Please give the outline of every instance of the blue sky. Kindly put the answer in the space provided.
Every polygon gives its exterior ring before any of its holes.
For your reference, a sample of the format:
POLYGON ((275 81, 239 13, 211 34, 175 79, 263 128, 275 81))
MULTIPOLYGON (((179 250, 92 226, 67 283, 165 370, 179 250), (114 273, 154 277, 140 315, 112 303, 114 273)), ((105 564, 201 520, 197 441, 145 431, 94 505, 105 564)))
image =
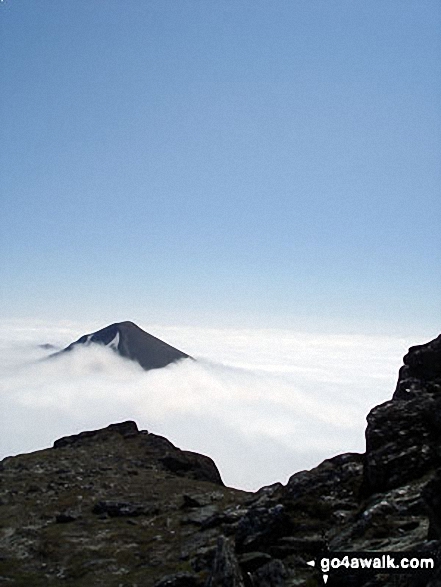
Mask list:
POLYGON ((424 331, 436 336, 441 309, 440 250, 441 7, 436 0, 372 0, 368 2, 348 0, 203 0, 48 1, 5 0, 0 4, 1 64, 1 197, 0 254, 1 316, 113 321, 127 319, 175 324, 236 325, 364 331, 424 331))

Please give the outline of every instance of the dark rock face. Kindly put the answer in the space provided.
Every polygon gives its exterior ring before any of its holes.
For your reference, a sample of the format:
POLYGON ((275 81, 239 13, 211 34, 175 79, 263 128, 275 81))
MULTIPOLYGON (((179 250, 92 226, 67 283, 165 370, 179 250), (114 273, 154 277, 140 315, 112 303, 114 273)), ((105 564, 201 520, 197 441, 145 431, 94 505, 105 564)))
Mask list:
POLYGON ((424 394, 439 394, 441 391, 441 335, 431 342, 421 345, 411 347, 403 359, 404 364, 400 370, 397 386, 392 399, 410 399, 417 398, 424 394))
POLYGON ((230 540, 221 535, 218 539, 214 560, 210 576, 207 582, 207 587, 244 587, 243 577, 233 547, 230 540))
POLYGON ((279 482, 251 494, 224 487, 214 463, 208 457, 179 450, 168 439, 139 430, 134 422, 129 421, 59 439, 52 449, 5 459, 0 464, 0 580, 0 584, 45 586, 149 587, 318 587, 324 584, 320 571, 307 563, 324 552, 419 552, 427 556, 438 556, 440 561, 432 574, 408 575, 371 574, 329 575, 329 587, 441 587, 441 470, 440 337, 427 344, 411 348, 405 358, 393 399, 373 409, 367 417, 366 454, 346 453, 326 460, 312 470, 295 473, 284 487, 279 482))
POLYGON ((271 548, 280 536, 285 536, 290 534, 291 527, 290 518, 286 513, 284 505, 277 504, 272 507, 258 506, 250 507, 246 513, 241 519, 237 527, 236 536, 236 547, 239 552, 243 552, 255 550, 267 550, 271 548))
POLYGON ((80 345, 99 344, 110 348, 123 357, 133 360, 140 364, 143 369, 148 370, 160 368, 164 367, 171 363, 187 358, 192 358, 185 353, 171 346, 157 338, 147 333, 132 322, 124 322, 112 324, 98 331, 83 336, 64 349, 62 353, 68 352, 76 348, 80 345))
POLYGON ((439 447, 441 416, 441 395, 437 398, 424 394, 420 399, 398 400, 393 400, 373 409, 368 416, 368 424, 366 432, 366 486, 370 492, 381 491, 392 488, 423 474, 441 463, 439 447))
POLYGON ((397 386, 392 400, 374 408, 367 417, 368 425, 366 431, 366 486, 370 492, 389 489, 419 476, 441 465, 441 336, 426 344, 412 347, 404 358, 404 365, 400 370, 397 386))
POLYGON ((194 479, 202 480, 207 480, 214 483, 223 484, 220 474, 212 459, 206 456, 188 451, 179 451, 172 454, 168 454, 160 459, 160 461, 166 469, 180 476, 186 476, 190 474, 194 479))

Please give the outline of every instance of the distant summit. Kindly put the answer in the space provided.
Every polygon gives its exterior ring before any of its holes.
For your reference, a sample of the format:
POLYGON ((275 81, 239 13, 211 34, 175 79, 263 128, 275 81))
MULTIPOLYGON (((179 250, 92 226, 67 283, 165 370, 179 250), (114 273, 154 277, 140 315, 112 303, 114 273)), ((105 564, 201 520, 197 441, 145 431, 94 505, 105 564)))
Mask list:
POLYGON ((146 332, 130 321, 115 323, 93 333, 84 335, 60 352, 64 353, 72 350, 80 345, 86 345, 97 344, 109 347, 121 356, 137 362, 146 370, 161 368, 169 364, 185 358, 191 358, 190 356, 160 340, 146 332))

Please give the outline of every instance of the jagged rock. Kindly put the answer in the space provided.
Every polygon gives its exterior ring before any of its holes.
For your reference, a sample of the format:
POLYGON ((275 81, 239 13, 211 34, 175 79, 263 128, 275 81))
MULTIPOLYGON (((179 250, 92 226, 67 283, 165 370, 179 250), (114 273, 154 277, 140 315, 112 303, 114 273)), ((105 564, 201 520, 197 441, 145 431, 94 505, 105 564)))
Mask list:
POLYGON ((191 357, 187 354, 171 346, 146 332, 130 321, 115 323, 91 334, 84 335, 64 349, 58 353, 54 353, 51 357, 56 357, 71 351, 77 348, 96 344, 107 347, 116 352, 121 356, 137 362, 143 369, 148 370, 161 368, 177 361, 191 357))
POLYGON ((290 518, 286 512, 284 505, 278 504, 273 507, 268 508, 262 507, 252 507, 248 511, 241 519, 238 525, 236 533, 236 547, 238 552, 242 552, 254 550, 261 550, 265 551, 273 545, 277 537, 289 535, 292 525, 290 518))
POLYGON ((409 550, 426 540, 428 528, 427 512, 421 496, 422 489, 426 483, 426 479, 421 479, 383 493, 377 493, 360 502, 358 511, 354 512, 342 527, 334 527, 328 531, 329 550, 333 551, 349 549, 362 551, 371 550, 386 550, 390 551, 409 550))
POLYGON ((303 499, 307 497, 323 497, 328 510, 343 504, 347 507, 351 507, 354 503, 358 501, 363 472, 364 456, 358 453, 346 453, 323 461, 318 467, 307 471, 302 471, 293 475, 289 480, 286 489, 287 495, 293 499, 303 499))
POLYGON ((210 576, 205 587, 245 587, 242 574, 235 554, 234 547, 228 538, 220 536, 217 541, 216 551, 210 576))
POLYGON ((249 500, 249 504, 255 506, 264 505, 272 501, 277 500, 277 496, 283 493, 283 485, 279 482, 266 486, 264 486, 257 491, 253 497, 249 500))
POLYGON ((292 528, 290 535, 274 544, 270 552, 275 556, 285 559, 286 556, 300 556, 303 561, 319 550, 322 544, 325 551, 329 541, 347 530, 348 525, 352 527, 351 522, 355 523, 354 517, 360 508, 360 490, 362 485, 363 475, 364 456, 357 453, 347 453, 324 461, 317 467, 309 471, 303 471, 293 475, 289 480, 281 500, 290 512, 292 528))
POLYGON ((398 382, 393 397, 396 400, 419 398, 422 393, 441 393, 441 335, 435 339, 425 344, 411 347, 403 359, 404 365, 400 368, 398 382))
POLYGON ((405 364, 400 370, 397 384, 393 399, 373 409, 367 417, 366 444, 365 490, 370 493, 389 489, 421 476, 430 470, 441 466, 441 335, 427 344, 411 347, 403 359, 405 364))
POLYGON ((368 416, 368 425, 366 431, 366 454, 365 487, 368 492, 382 491, 395 487, 423 474, 432 469, 441 465, 441 457, 438 445, 441 427, 441 395, 436 398, 426 395, 408 400, 392 400, 373 409, 368 416))

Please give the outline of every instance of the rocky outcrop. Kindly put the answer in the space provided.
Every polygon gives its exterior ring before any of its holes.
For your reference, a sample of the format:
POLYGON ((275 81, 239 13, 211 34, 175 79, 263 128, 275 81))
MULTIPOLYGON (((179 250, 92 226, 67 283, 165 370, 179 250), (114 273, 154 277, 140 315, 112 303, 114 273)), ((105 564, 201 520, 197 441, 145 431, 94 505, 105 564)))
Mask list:
POLYGON ((441 336, 426 344, 412 347, 404 358, 404 365, 400 370, 397 386, 392 400, 373 409, 368 416, 368 425, 366 431, 366 464, 365 475, 366 489, 371 492, 386 490, 419 477, 432 470, 441 466, 441 336))
POLYGON ((87 447, 90 441, 103 443, 116 434, 125 439, 136 438, 138 448, 143 448, 165 469, 177 475, 208 482, 223 485, 219 471, 211 458, 191 451, 183 451, 177 448, 169 441, 163 437, 139 430, 135 422, 131 421, 127 421, 120 423, 112 424, 105 428, 92 431, 86 431, 59 439, 54 442, 54 448, 58 449, 80 444, 87 447))
POLYGON ((438 395, 441 391, 441 335, 431 342, 421 345, 411 347, 403 359, 404 365, 400 368, 398 382, 393 398, 395 400, 421 398, 422 394, 438 395))
POLYGON ((98 430, 86 431, 73 435, 60 438, 54 442, 54 448, 61 448, 75 444, 91 438, 104 440, 108 436, 115 432, 126 438, 136 436, 139 434, 138 428, 135 422, 131 421, 124 422, 110 425, 106 428, 98 430))
POLYGON ((417 552, 440 559, 433 572, 418 575, 356 574, 329 573, 328 587, 441 587, 441 546, 440 337, 427 344, 411 348, 405 358, 393 399, 373 409, 367 417, 366 454, 346 453, 326 460, 310 471, 295 472, 286 485, 276 483, 251 494, 224 487, 214 463, 208 457, 180 450, 165 438, 140 430, 130 421, 58 439, 52 449, 5 459, 0 464, 0 584, 43 586, 178 587, 316 587, 324 584, 321 571, 307 563, 325 552, 417 552))
POLYGON ((143 369, 148 370, 161 368, 180 360, 191 357, 187 354, 171 346, 141 329, 135 323, 126 320, 125 322, 115 323, 91 334, 84 335, 63 350, 58 353, 53 354, 52 357, 56 357, 63 353, 69 352, 77 348, 92 345, 99 345, 107 347, 116 352, 121 356, 137 362, 143 369))

